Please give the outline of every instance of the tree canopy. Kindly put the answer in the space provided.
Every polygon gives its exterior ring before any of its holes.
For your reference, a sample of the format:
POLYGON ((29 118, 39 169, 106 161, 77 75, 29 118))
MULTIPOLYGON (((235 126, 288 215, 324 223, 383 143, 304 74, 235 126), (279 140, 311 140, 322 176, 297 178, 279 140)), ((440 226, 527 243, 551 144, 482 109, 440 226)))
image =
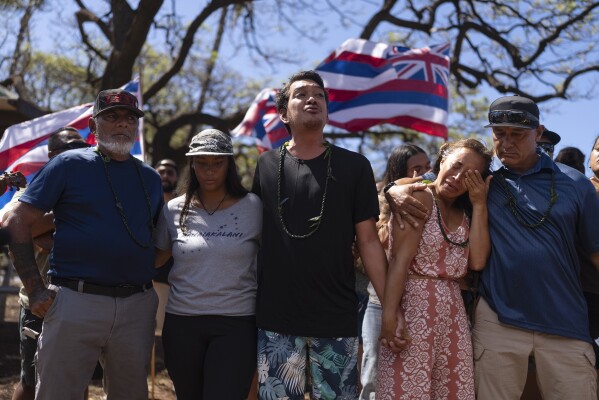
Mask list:
MULTIPOLYGON (((147 108, 146 139, 151 161, 166 157, 182 160, 185 146, 190 136, 200 128, 210 126, 230 131, 239 122, 257 91, 270 82, 247 76, 241 67, 222 58, 223 42, 239 54, 246 54, 249 61, 272 68, 285 63, 298 63, 299 56, 291 48, 272 44, 278 31, 309 37, 317 47, 328 26, 338 30, 358 26, 362 38, 418 47, 424 43, 447 41, 452 42, 451 83, 458 101, 453 102, 454 111, 465 116, 457 121, 453 131, 470 132, 467 121, 478 117, 483 108, 477 90, 490 87, 499 93, 517 93, 541 102, 552 99, 594 95, 590 85, 576 85, 582 79, 592 79, 599 68, 599 58, 595 44, 599 25, 598 2, 551 0, 383 0, 378 7, 371 0, 310 2, 303 0, 214 0, 199 2, 193 15, 178 9, 176 1, 151 0, 94 2, 81 0, 1 0, 0 83, 13 89, 23 98, 49 111, 54 111, 92 99, 99 90, 123 85, 137 73, 141 73, 144 102, 147 108), (56 44, 50 49, 39 49, 30 37, 38 13, 51 14, 53 22, 46 28, 56 44), (372 11, 364 17, 364 10, 372 11)), ((375 132, 400 133, 405 140, 414 140, 413 133, 383 126, 375 132)))

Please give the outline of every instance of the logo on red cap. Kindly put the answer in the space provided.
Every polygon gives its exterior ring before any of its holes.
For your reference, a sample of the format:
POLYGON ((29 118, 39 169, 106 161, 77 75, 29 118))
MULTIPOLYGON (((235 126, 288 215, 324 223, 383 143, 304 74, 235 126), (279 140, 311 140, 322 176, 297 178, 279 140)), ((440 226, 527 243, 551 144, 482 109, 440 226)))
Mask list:
POLYGON ((107 107, 108 106, 114 104, 124 104, 129 105, 135 107, 137 106, 137 100, 134 96, 124 95, 120 94, 122 93, 119 93, 115 94, 110 94, 106 95, 104 101, 107 107))

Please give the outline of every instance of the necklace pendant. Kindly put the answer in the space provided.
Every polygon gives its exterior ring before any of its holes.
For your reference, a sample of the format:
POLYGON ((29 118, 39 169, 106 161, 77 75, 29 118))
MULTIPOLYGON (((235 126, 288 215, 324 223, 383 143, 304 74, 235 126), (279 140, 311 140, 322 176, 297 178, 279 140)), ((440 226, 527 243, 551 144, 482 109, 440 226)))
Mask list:
POLYGON ((227 197, 227 193, 225 193, 225 194, 217 206, 213 211, 209 211, 203 203, 199 195, 197 197, 200 204, 202 208, 209 216, 212 216, 220 207, 223 203, 226 197, 227 197))

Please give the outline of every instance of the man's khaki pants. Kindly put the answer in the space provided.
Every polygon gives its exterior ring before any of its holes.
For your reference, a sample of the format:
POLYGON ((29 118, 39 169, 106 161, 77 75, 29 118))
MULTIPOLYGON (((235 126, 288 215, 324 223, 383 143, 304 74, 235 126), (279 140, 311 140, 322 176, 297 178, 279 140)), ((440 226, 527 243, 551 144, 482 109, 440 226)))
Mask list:
POLYGON ((481 297, 476 310, 473 334, 473 346, 475 361, 475 385, 478 400, 519 400, 526 382, 529 356, 533 354, 536 365, 537 381, 543 400, 561 399, 566 400, 597 400, 597 391, 596 372, 594 368, 595 357, 590 344, 579 340, 517 328, 499 322, 496 314, 481 297))

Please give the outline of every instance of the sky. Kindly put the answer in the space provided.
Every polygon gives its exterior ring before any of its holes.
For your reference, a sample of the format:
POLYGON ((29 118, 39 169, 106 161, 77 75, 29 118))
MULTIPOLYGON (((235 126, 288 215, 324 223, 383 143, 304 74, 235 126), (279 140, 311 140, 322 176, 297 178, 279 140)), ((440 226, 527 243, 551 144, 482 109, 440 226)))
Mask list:
MULTIPOLYGON (((280 66, 274 75, 268 68, 250 63, 243 64, 243 69, 246 75, 257 79, 272 78, 274 82, 282 82, 293 73, 300 70, 313 68, 347 39, 359 37, 364 22, 370 18, 379 2, 373 5, 363 1, 361 12, 354 14, 351 21, 345 21, 348 26, 342 26, 337 15, 331 15, 326 17, 328 28, 323 35, 319 36, 318 42, 314 42, 297 34, 295 31, 283 32, 278 36, 273 36, 273 41, 276 46, 286 42, 292 43, 304 60, 302 64, 280 66)), ((579 148, 586 155, 586 162, 584 166, 588 166, 588 158, 595 139, 599 134, 599 124, 595 125, 590 117, 595 112, 599 111, 599 100, 554 100, 540 104, 541 118, 541 123, 561 136, 561 141, 556 147, 554 156, 564 147, 571 146, 579 148)), ((200 6, 195 2, 177 3, 177 7, 182 7, 187 12, 193 13, 198 11, 200 6)), ((487 89, 482 92, 491 101, 503 95, 487 89)), ((295 25, 309 27, 310 23, 297 19, 295 25)), ((420 43, 420 47, 441 42, 435 42, 433 37, 430 43, 420 43)), ((581 92, 587 90, 579 85, 585 85, 584 80, 578 83, 581 92)), ((243 62, 243 52, 237 54, 237 58, 243 62)), ((587 176, 591 175, 590 169, 587 168, 587 176)), ((481 126, 485 125, 487 121, 481 121, 481 126)), ((490 138, 491 130, 487 129, 490 138)))
MULTIPOLYGON (((359 37, 364 22, 372 16, 375 6, 366 2, 361 4, 365 7, 342 25, 337 15, 321 15, 328 24, 324 24, 321 31, 315 31, 313 21, 302 21, 300 16, 294 21, 300 32, 305 28, 307 34, 303 35, 291 29, 283 29, 277 34, 269 35, 273 48, 292 49, 300 61, 293 64, 280 64, 275 71, 251 60, 246 50, 234 49, 230 40, 224 40, 222 46, 223 58, 226 59, 247 77, 256 80, 268 80, 277 86, 296 71, 313 68, 345 40, 351 38, 359 37), (315 42, 307 37, 318 33, 318 38, 315 42)), ((579 148, 586 156, 586 165, 595 138, 599 133, 599 128, 590 117, 598 110, 599 100, 564 100, 560 99, 540 104, 541 114, 541 123, 561 136, 562 140, 556 147, 555 156, 562 147, 571 146, 579 148)), ((53 12, 37 14, 33 39, 44 46, 52 46, 53 36, 49 30, 60 28, 53 22, 53 12)), ((175 2, 178 12, 184 15, 196 16, 204 2, 187 1, 175 2)), ((486 88, 482 93, 491 101, 502 95, 486 88)), ((68 8, 73 6, 71 2, 66 2, 63 16, 67 17, 74 15, 68 8)), ((430 43, 418 43, 419 48, 439 42, 433 36, 430 43)), ((578 82, 580 91, 584 90, 581 86, 588 82, 578 82)), ((587 176, 591 175, 587 167, 587 176)), ((481 126, 487 122, 481 121, 481 126)), ((490 138, 490 128, 488 134, 490 138)))

